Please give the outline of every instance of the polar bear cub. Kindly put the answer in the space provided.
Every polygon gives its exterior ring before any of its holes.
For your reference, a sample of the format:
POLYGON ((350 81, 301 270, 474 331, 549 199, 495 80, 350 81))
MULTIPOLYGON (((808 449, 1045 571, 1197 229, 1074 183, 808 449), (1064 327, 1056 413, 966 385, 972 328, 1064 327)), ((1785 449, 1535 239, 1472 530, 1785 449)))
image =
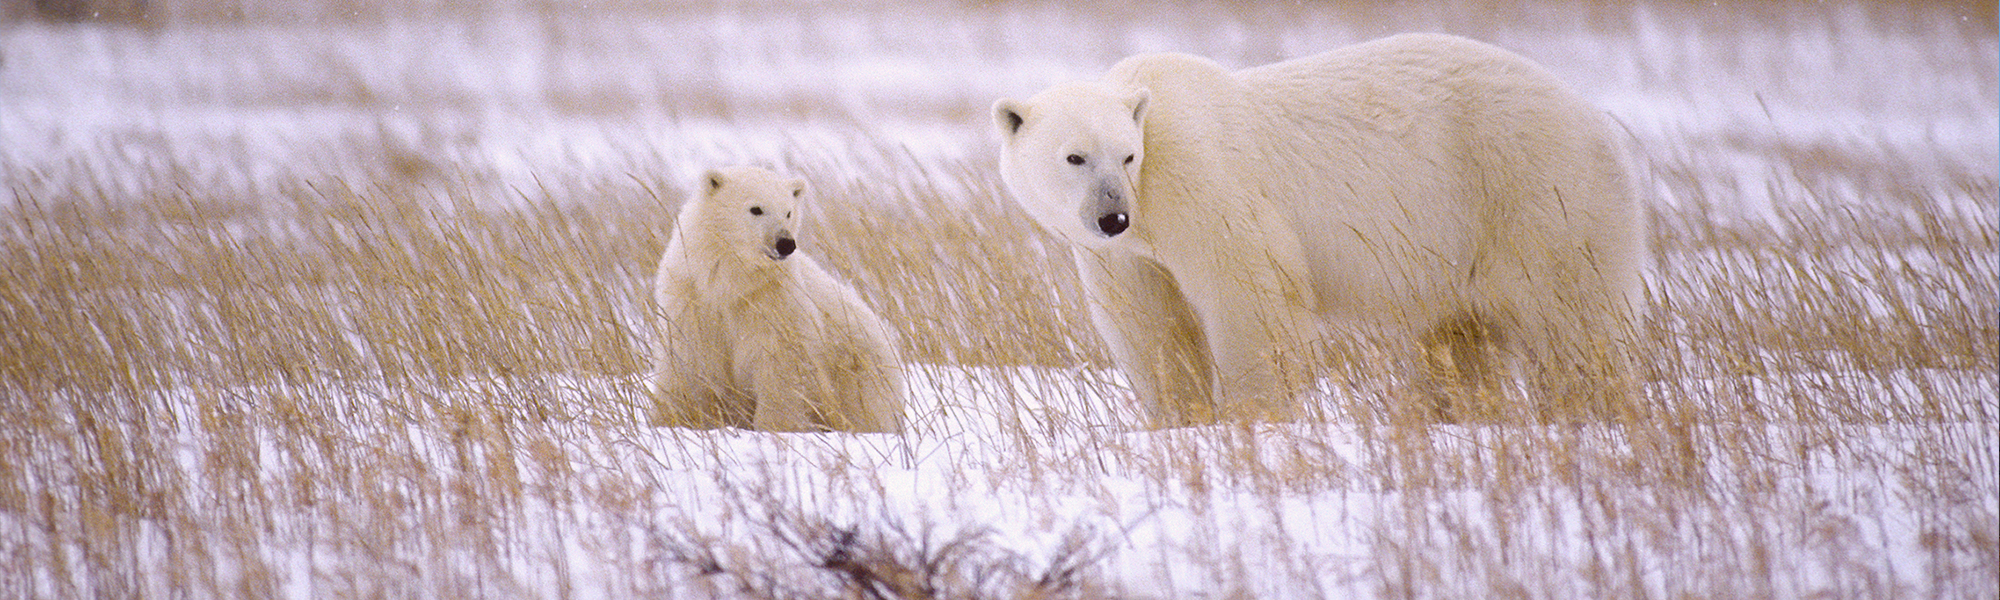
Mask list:
POLYGON ((658 346, 654 350, 654 371, 648 383, 654 395, 653 424, 696 428, 739 427, 773 431, 812 431, 899 432, 903 405, 902 363, 890 330, 853 289, 834 278, 812 258, 797 251, 798 211, 806 190, 805 182, 758 168, 736 167, 707 171, 698 182, 699 191, 681 208, 654 281, 658 346))
POLYGON ((1647 251, 1641 210, 1606 118, 1538 65, 1496 47, 1451 36, 1412 33, 1284 62, 1231 72, 1206 59, 1180 54, 1141 55, 1121 62, 1100 80, 1058 85, 1025 101, 1001 100, 994 105, 1002 178, 1016 201, 1043 229, 1071 243, 1095 327, 1158 426, 1196 424, 1220 418, 1283 419, 1295 416, 1294 396, 1308 383, 1314 343, 1336 330, 1361 331, 1404 347, 1446 418, 1487 413, 1452 390, 1491 389, 1496 366, 1513 365, 1538 391, 1538 408, 1546 416, 1582 406, 1608 408, 1631 392, 1631 368, 1624 352, 1647 251))

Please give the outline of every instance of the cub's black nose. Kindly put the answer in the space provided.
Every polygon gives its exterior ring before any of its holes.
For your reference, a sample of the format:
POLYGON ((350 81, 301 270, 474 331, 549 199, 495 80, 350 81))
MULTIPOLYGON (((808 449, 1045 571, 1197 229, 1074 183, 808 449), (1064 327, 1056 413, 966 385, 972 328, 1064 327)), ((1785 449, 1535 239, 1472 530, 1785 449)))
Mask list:
POLYGON ((796 243, 794 239, 787 237, 778 239, 775 245, 775 249, 779 258, 787 257, 796 250, 796 243))
POLYGON ((1127 229, 1129 225, 1127 213, 1118 212, 1120 213, 1112 213, 1101 216, 1097 221, 1097 225, 1100 231, 1107 236, 1114 236, 1118 235, 1127 229))

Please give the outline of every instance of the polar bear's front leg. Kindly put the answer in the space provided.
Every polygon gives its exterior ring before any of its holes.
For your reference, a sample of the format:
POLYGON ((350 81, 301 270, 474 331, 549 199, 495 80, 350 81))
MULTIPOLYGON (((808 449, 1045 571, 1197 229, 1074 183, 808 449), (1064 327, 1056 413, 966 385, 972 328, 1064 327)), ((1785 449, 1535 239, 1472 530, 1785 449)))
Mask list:
POLYGON ((870 343, 869 364, 874 367, 865 371, 861 395, 865 404, 864 409, 870 417, 869 422, 863 423, 857 431, 900 433, 904 427, 904 413, 907 397, 904 373, 906 368, 902 361, 902 356, 885 331, 881 337, 870 343))
POLYGON ((1213 383, 1208 345, 1199 322, 1183 294, 1167 271, 1151 260, 1124 252, 1077 249, 1074 254, 1093 322, 1120 370, 1124 373, 1154 427, 1174 427, 1211 423, 1218 417, 1211 394, 1213 383))
POLYGON ((750 384, 756 403, 752 422, 754 429, 762 431, 785 432, 819 431, 821 427, 815 421, 814 400, 811 396, 809 383, 812 373, 802 364, 787 365, 778 360, 762 364, 750 374, 750 384))
POLYGON ((1218 301, 1212 310, 1202 310, 1204 325, 1214 359, 1216 404, 1222 415, 1231 418, 1266 421, 1285 421, 1294 419, 1300 410, 1294 395, 1305 386, 1309 364, 1306 343, 1317 329, 1317 320, 1313 315, 1284 298, 1268 294, 1254 294, 1247 290, 1237 290, 1222 297, 1249 295, 1253 298, 1218 301))
POLYGON ((660 368, 646 382, 653 403, 648 412, 649 425, 703 429, 710 429, 726 426, 748 425, 748 414, 733 415, 731 403, 710 384, 669 368, 660 368))
POLYGON ((902 415, 905 399, 900 355, 887 335, 871 317, 855 318, 848 328, 858 332, 852 345, 845 350, 845 355, 833 365, 835 385, 832 391, 837 405, 821 415, 823 423, 832 430, 865 433, 894 433, 902 431, 902 415))
MULTIPOLYGON (((1280 421, 1295 419, 1299 411, 1296 395, 1310 378, 1309 343, 1320 335, 1320 318, 1310 310, 1316 301, 1293 237, 1279 235, 1249 236, 1262 244, 1224 242, 1211 244, 1199 251, 1180 257, 1168 267, 1179 282, 1201 282, 1182 286, 1202 328, 1213 363, 1214 404, 1223 418, 1280 421)), ((1213 239, 1228 240, 1229 236, 1216 235, 1213 239)), ((1267 225, 1265 231, 1281 231, 1267 225)))
MULTIPOLYGON (((685 317, 677 319, 662 319, 657 322, 652 372, 645 383, 653 401, 647 416, 651 425, 707 429, 729 426, 742 427, 749 425, 751 416, 750 400, 731 381, 731 352, 726 341, 707 329, 677 327, 677 323, 685 322, 685 317)), ((676 316, 684 315, 686 311, 677 311, 676 316)))
POLYGON ((760 327, 742 327, 743 338, 735 341, 736 378, 754 400, 750 425, 756 430, 778 432, 822 431, 824 420, 817 418, 826 407, 819 405, 832 398, 824 362, 817 354, 822 348, 810 342, 815 338, 791 330, 796 324, 772 319, 759 319, 760 327))

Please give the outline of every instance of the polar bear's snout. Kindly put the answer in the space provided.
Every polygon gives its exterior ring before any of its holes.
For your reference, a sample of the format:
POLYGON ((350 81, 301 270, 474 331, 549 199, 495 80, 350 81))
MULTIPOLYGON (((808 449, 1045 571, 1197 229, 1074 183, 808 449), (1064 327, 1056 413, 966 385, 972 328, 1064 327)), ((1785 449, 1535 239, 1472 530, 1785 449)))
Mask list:
POLYGON ((1129 219, 1127 214, 1123 212, 1104 214, 1097 219, 1096 224, 1100 232, 1109 237, 1114 237, 1126 230, 1129 224, 1129 219))
POLYGON ((1129 209, 1126 199, 1129 195, 1115 182, 1104 182, 1099 185, 1097 192, 1082 215, 1086 225, 1105 237, 1115 237, 1127 230, 1130 224, 1129 209))
POLYGON ((773 260, 784 260, 797 249, 796 241, 788 231, 780 230, 772 245, 768 248, 767 253, 773 260))

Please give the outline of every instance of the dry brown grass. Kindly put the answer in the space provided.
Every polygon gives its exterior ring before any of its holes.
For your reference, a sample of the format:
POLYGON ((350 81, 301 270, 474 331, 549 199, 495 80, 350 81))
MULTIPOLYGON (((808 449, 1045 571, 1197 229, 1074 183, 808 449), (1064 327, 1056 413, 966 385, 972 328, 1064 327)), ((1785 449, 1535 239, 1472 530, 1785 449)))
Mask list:
MULTIPOLYGON (((0 210, 0 543, 0 597, 365 596, 1079 597, 1174 594, 1168 580, 1218 596, 1589 597, 1992 596, 1996 593, 2000 321, 1996 178, 1981 160, 1800 143, 1750 127, 1635 140, 1654 210, 1655 267, 1640 339, 1648 403, 1609 424, 1444 426, 1416 420, 1398 366, 1366 346, 1330 348, 1365 359, 1329 366, 1312 422, 1139 433, 1080 308, 1067 253, 1008 206, 989 163, 926 157, 866 131, 833 148, 798 140, 759 160, 814 184, 805 248, 847 279, 898 329, 921 402, 908 439, 661 431, 643 426, 644 290, 683 187, 661 156, 628 156, 630 174, 555 170, 532 186, 502 184, 490 165, 434 160, 366 162, 379 176, 291 174, 259 180, 196 148, 165 146, 163 160, 116 162, 93 154, 146 140, 106 140, 68 160, 0 165, 12 201, 0 210), (1779 199, 1769 219, 1729 219, 1748 185, 1779 199), (1741 182, 1727 151, 1774 167, 1741 182)), ((379 158, 378 140, 357 139, 331 153, 379 158)))
MULTIPOLYGON (((6 477, 0 508, 18 519, 8 588, 82 594, 148 590, 277 591, 285 565, 258 565, 272 546, 305 543, 350 560, 322 591, 492 592, 477 577, 533 540, 521 506, 576 503, 651 524, 645 482, 551 488, 577 469, 615 475, 618 465, 572 464, 568 425, 583 424, 605 439, 647 434, 636 417, 642 286, 678 190, 663 181, 571 206, 530 198, 509 209, 482 208, 451 189, 346 186, 336 181, 301 186, 259 204, 172 193, 114 206, 77 195, 26 194, 7 214, 5 319, 6 477)), ((1962 504, 1989 495, 1994 399, 1974 373, 1995 365, 1994 232, 1950 215, 1787 213, 1781 226, 1716 227, 1695 210, 1659 215, 1660 264, 1645 341, 1651 410, 1629 427, 1433 430, 1393 418, 1407 393, 1363 364, 1342 374, 1324 413, 1330 421, 1379 426, 1185 432, 1142 442, 1089 421, 1102 411, 1059 401, 1025 419, 1003 420, 995 443, 1021 452, 980 475, 1063 489, 1110 469, 1196 490, 1245 489, 1277 499, 1317 490, 1398 491, 1409 513, 1380 523, 1397 569, 1377 576, 1429 592, 1588 575, 1585 591, 1633 594, 1656 585, 1598 564, 1520 565, 1586 542, 1613 564, 1655 564, 1664 555, 1698 560, 1708 583, 1760 576, 1800 541, 1726 536, 1699 523, 1759 524, 1825 492, 1792 483, 1816 475, 1811 461, 1842 457, 1911 486, 1942 584, 1966 585, 1991 572, 1991 512, 1962 504), (1553 509, 1607 542, 1439 522, 1435 506, 1471 493, 1498 523, 1553 509), (1326 444, 1358 434, 1359 456, 1326 444), (1438 556, 1435 547, 1499 550, 1438 556)), ((812 249, 852 280, 902 333, 908 355, 929 364, 1054 367, 1115 398, 1071 294, 1074 276, 1058 251, 999 203, 991 174, 963 165, 921 165, 886 152, 888 172, 840 175, 812 163, 785 165, 819 185, 812 249)), ((929 523, 833 522, 794 506, 774 526, 806 563, 866 535, 886 557, 947 541, 975 545, 976 532, 949 540, 906 537, 929 523)), ((1005 386, 913 418, 922 436, 963 436, 971 412, 1039 402, 1005 386)), ((677 557, 735 547, 696 527, 677 531, 649 525, 677 557)), ((760 582, 754 544, 725 571, 760 582)), ((826 565, 829 590, 863 575, 826 565)), ((924 560, 984 561, 991 547, 924 560)), ((1830 554, 1853 532, 1823 531, 1830 554)), ((1991 198, 1992 180, 1971 179, 1969 192, 1991 198)), ((1256 580, 1258 572, 1216 572, 1223 580, 1256 580)))

